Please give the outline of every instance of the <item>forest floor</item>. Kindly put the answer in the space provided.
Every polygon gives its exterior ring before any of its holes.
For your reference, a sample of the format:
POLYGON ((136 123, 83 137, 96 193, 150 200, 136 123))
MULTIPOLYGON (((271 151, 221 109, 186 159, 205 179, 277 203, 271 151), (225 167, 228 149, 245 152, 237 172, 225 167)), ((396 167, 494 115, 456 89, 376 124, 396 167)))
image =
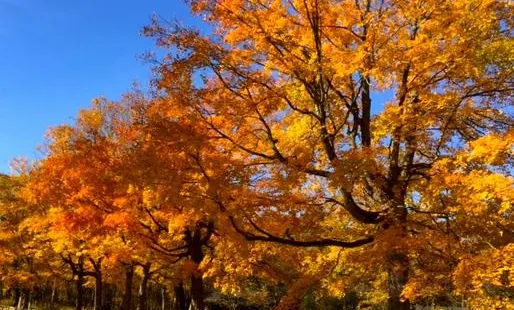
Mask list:
MULTIPOLYGON (((51 308, 47 305, 40 305, 36 304, 34 305, 30 305, 29 308, 31 310, 51 310, 49 309, 56 310, 72 310, 75 308, 73 307, 62 305, 58 305, 53 308, 51 308)), ((16 310, 16 308, 12 306, 13 302, 12 300, 4 300, 0 301, 0 310, 16 310)), ((84 310, 89 310, 89 308, 84 308, 84 310)))

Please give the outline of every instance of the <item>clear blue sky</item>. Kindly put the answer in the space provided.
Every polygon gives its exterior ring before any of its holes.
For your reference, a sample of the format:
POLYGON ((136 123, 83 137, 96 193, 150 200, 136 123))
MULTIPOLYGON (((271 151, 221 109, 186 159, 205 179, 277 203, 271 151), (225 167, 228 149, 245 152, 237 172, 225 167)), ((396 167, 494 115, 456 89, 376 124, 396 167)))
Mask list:
POLYGON ((44 142, 44 134, 50 126, 72 122, 78 110, 89 105, 92 98, 101 96, 117 100, 136 80, 145 86, 150 78, 150 66, 139 59, 140 55, 155 48, 152 40, 140 36, 141 28, 149 23, 152 14, 157 13, 164 18, 181 20, 184 24, 195 24, 182 0, 67 0, 0 0, 0 172, 8 172, 8 163, 14 156, 39 157, 35 148, 44 142))

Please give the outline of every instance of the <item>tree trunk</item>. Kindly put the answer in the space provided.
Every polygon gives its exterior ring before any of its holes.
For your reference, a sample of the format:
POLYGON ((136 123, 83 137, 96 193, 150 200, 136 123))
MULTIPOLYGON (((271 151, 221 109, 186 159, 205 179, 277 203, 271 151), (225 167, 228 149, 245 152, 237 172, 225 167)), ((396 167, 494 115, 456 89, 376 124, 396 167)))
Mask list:
POLYGON ((165 287, 162 287, 161 290, 161 310, 165 310, 166 308, 166 291, 165 287))
POLYGON ((83 299, 84 293, 83 285, 84 281, 84 277, 82 274, 78 274, 80 275, 77 275, 76 288, 77 293, 76 300, 76 310, 82 310, 84 306, 84 297, 83 299))
POLYGON ((94 276, 95 280, 95 288, 94 309, 96 310, 104 310, 103 301, 103 287, 102 276, 101 272, 97 271, 94 276))
POLYGON ((30 305, 30 290, 25 289, 24 291, 23 289, 23 296, 24 296, 23 300, 22 309, 27 310, 25 309, 29 309, 30 305))
POLYGON ((50 309, 54 309, 55 307, 56 300, 58 295, 57 292, 55 280, 52 284, 52 288, 50 302, 50 309))
MULTIPOLYGON (((388 310, 409 310, 411 307, 410 303, 407 299, 402 301, 401 296, 403 290, 409 279, 409 260, 407 250, 400 248, 392 251, 389 255, 388 261, 389 265, 388 276, 388 293, 389 297, 388 302, 388 310)), ((408 237, 407 227, 406 224, 408 215, 405 208, 399 208, 397 211, 397 226, 400 230, 400 234, 398 237, 405 241, 408 237)), ((403 199, 398 201, 403 201, 406 192, 403 189, 401 199, 403 199)))
POLYGON ((18 297, 18 299, 16 301, 16 310, 20 310, 22 306, 21 306, 23 302, 23 296, 21 293, 18 297))
POLYGON ((29 308, 30 291, 25 289, 21 289, 17 300, 16 307, 17 310, 25 310, 29 308))
POLYGON ((362 76, 362 92, 361 96, 362 106, 362 117, 360 122, 361 130, 361 137, 363 146, 368 147, 371 145, 371 131, 370 127, 371 119, 371 103, 370 82, 370 78, 367 74, 362 76))
POLYGON ((197 268, 193 272, 191 276, 191 302, 190 309, 201 310, 205 309, 204 297, 203 276, 202 272, 198 268, 203 260, 204 256, 202 247, 207 243, 210 237, 212 230, 211 223, 209 223, 209 229, 205 237, 202 234, 201 225, 197 225, 192 233, 190 231, 186 232, 185 241, 186 239, 189 246, 189 254, 192 261, 196 264, 197 268))
POLYGON ((191 309, 200 310, 204 310, 205 308, 204 299, 203 278, 201 274, 197 274, 195 271, 191 277, 191 299, 192 297, 191 309))
POLYGON ((18 305, 20 301, 21 295, 21 290, 19 288, 15 288, 14 292, 14 296, 13 301, 14 299, 13 307, 18 308, 18 305))
POLYGON ((24 290, 21 290, 20 293, 18 300, 16 309, 18 310, 22 310, 23 309, 23 305, 25 301, 25 295, 24 290))
POLYGON ((152 266, 148 263, 144 265, 143 266, 143 277, 140 284, 138 295, 138 306, 137 310, 147 310, 148 287, 148 283, 151 275, 150 272, 150 266, 152 266))
POLYGON ((125 268, 125 283, 123 299, 121 309, 124 310, 131 310, 132 308, 132 289, 133 285, 134 269, 133 265, 126 265, 125 268))
POLYGON ((407 255, 398 254, 394 259, 394 262, 390 268, 388 274, 388 291, 389 295, 388 304, 388 310, 409 310, 411 307, 409 300, 401 300, 401 294, 403 289, 408 282, 409 262, 407 255))
POLYGON ((187 305, 185 292, 182 280, 178 283, 174 284, 174 296, 173 309, 176 310, 185 310, 187 309, 187 305))

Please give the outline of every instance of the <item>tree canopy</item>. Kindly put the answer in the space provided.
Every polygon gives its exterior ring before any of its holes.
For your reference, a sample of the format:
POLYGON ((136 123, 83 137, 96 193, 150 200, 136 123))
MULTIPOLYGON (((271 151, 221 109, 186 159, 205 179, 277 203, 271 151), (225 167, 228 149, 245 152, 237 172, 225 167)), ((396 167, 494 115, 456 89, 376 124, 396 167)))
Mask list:
POLYGON ((410 309, 415 305, 462 305, 472 309, 514 309, 514 119, 512 97, 514 90, 513 5, 507 1, 493 0, 189 0, 192 12, 203 18, 209 30, 200 31, 156 18, 143 32, 169 53, 155 64, 151 91, 134 90, 119 100, 95 99, 91 107, 79 113, 75 124, 50 128, 44 158, 30 165, 20 162, 17 173, 0 177, 0 246, 5 254, 0 260, 0 282, 21 302, 36 294, 39 301, 75 284, 71 298, 79 310, 89 305, 84 293, 94 287, 94 309, 150 309, 157 289, 162 291, 161 301, 179 309, 241 306, 265 309, 356 309, 368 306, 380 309, 410 309), (138 300, 133 298, 138 283, 138 300))

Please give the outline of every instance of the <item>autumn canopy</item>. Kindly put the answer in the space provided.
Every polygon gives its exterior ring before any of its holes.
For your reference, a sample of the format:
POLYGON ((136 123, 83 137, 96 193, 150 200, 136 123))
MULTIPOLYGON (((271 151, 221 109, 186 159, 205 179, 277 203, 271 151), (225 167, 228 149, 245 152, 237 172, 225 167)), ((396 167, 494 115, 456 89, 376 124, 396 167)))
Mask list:
POLYGON ((50 128, 44 158, 32 164, 17 162, 17 172, 0 178, 0 282, 4 292, 21 308, 32 304, 73 304, 76 309, 237 309, 411 309, 416 305, 461 306, 471 309, 514 309, 514 52, 514 5, 503 0, 189 0, 191 11, 204 19, 205 29, 191 29, 156 18, 143 32, 168 52, 154 63, 155 78, 149 91, 135 90, 119 100, 95 99, 90 109, 79 112, 75 124, 50 128))

